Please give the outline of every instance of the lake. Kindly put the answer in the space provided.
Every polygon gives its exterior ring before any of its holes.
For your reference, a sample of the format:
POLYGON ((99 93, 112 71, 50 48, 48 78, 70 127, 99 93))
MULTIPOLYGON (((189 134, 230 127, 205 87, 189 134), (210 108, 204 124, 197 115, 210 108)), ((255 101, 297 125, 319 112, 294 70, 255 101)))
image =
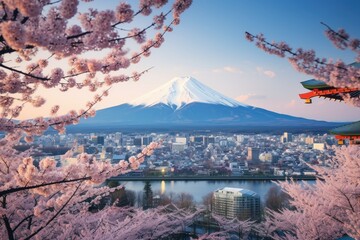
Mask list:
MULTIPOLYGON (((153 191, 156 195, 157 193, 164 194, 174 193, 176 194, 184 192, 192 195, 195 201, 199 203, 201 202, 203 197, 209 193, 221 188, 226 187, 232 187, 248 189, 260 195, 261 201, 264 201, 266 194, 270 188, 276 184, 270 181, 230 181, 163 181, 150 181, 153 191)), ((120 183, 125 184, 126 189, 138 192, 144 191, 143 190, 145 182, 141 181, 129 181, 120 183)))

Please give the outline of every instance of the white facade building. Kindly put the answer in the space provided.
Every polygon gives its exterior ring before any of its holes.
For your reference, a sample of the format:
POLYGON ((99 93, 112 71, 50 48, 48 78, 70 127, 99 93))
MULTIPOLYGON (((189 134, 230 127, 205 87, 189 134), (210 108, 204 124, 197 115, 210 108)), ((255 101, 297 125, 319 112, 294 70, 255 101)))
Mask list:
POLYGON ((172 143, 172 152, 181 152, 185 150, 186 146, 187 145, 183 143, 179 143, 175 142, 176 143, 172 143))
POLYGON ((238 218, 242 220, 250 219, 255 220, 260 219, 260 199, 259 195, 252 191, 246 189, 225 187, 226 188, 216 190, 213 194, 214 200, 213 208, 212 209, 216 214, 224 216, 229 219, 234 218, 238 218))

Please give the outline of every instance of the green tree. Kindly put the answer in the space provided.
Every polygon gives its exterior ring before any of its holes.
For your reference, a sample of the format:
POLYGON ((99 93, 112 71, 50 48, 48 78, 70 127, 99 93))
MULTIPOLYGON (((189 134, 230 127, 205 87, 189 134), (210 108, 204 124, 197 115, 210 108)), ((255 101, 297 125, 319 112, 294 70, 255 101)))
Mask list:
POLYGON ((153 207, 153 194, 151 186, 151 183, 148 181, 146 181, 144 187, 143 204, 143 209, 145 210, 153 207))

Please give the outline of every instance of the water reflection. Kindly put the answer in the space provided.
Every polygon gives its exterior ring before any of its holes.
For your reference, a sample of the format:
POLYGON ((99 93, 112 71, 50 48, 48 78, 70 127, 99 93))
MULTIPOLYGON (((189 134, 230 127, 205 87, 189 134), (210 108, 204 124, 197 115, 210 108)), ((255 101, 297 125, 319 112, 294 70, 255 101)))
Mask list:
MULTIPOLYGON (((235 187, 247 189, 251 190, 259 194, 263 202, 263 200, 269 188, 275 184, 270 181, 167 181, 161 180, 163 181, 151 181, 152 188, 153 192, 159 192, 162 194, 169 194, 171 193, 176 194, 184 192, 193 195, 195 201, 200 202, 205 195, 216 190, 220 188, 227 187, 235 187)), ((143 191, 144 186, 145 182, 139 181, 129 181, 126 185, 126 189, 132 190, 136 192, 143 191)))
POLYGON ((163 194, 164 194, 166 189, 166 185, 164 180, 161 181, 160 193, 163 194))

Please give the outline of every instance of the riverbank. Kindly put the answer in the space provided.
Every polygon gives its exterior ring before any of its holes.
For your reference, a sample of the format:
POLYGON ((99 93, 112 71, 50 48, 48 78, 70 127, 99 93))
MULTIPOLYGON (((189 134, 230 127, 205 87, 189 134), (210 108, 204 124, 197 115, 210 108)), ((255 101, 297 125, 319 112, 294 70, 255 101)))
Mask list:
POLYGON ((255 176, 257 175, 241 176, 128 176, 120 175, 122 176, 113 177, 108 180, 123 181, 179 181, 235 181, 239 180, 244 181, 283 181, 292 179, 298 181, 311 181, 316 180, 315 176, 300 175, 298 176, 255 176))

